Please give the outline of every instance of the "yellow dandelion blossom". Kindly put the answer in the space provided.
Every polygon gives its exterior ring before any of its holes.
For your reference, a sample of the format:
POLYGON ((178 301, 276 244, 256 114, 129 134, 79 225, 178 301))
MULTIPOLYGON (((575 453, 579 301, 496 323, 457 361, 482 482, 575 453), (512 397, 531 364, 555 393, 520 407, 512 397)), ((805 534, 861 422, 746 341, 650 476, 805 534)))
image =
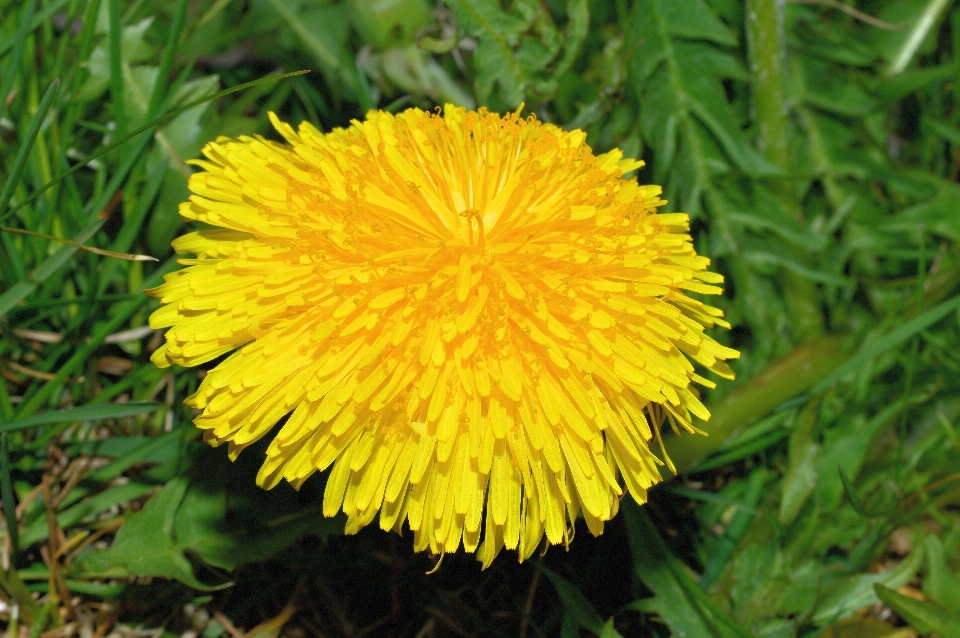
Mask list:
POLYGON ((664 422, 694 433, 690 417, 710 418, 690 383, 712 387, 690 361, 727 379, 733 375, 724 361, 739 355, 705 335, 704 327, 725 326, 720 312, 685 293, 719 294, 722 277, 706 270, 709 260, 694 253, 684 214, 657 214, 661 189, 621 178, 642 164, 616 151, 594 156, 583 133, 512 115, 472 112, 448 105, 440 116, 412 108, 402 113, 370 112, 365 121, 324 134, 306 122, 297 131, 270 114, 286 145, 255 137, 221 138, 205 147, 189 186, 194 194, 179 210, 184 217, 220 228, 191 233, 174 241, 176 252, 197 254, 153 292, 163 303, 150 319, 153 328, 167 328, 166 341, 151 357, 158 366, 200 364, 235 350, 211 371, 187 403, 203 411, 195 421, 212 444, 228 443, 232 458, 287 417, 269 447, 257 482, 268 490, 285 478, 297 488, 313 473, 331 468, 325 488, 324 515, 345 511, 349 534, 378 518, 383 530, 413 529, 415 550, 476 552, 486 566, 504 546, 528 558, 545 536, 550 544, 565 544, 580 512, 594 535, 616 514, 624 488, 641 504, 649 487, 661 480, 660 461, 649 449, 664 422))

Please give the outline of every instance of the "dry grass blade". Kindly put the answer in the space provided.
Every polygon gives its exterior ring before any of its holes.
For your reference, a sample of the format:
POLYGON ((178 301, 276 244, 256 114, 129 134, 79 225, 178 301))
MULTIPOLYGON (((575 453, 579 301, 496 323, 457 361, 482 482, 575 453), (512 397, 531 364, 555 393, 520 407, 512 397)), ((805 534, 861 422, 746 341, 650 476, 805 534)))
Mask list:
POLYGON ((131 261, 159 261, 155 258, 149 255, 121 253, 92 247, 70 240, 23 229, 0 226, 0 231, 14 233, 41 238, 64 244, 98 255, 131 261))

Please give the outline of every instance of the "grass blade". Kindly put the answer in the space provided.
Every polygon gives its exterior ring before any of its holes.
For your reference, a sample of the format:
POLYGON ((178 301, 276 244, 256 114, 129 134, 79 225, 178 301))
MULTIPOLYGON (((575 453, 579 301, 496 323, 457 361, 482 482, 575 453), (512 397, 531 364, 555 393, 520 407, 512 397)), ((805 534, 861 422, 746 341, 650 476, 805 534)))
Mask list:
POLYGON ((15 159, 13 167, 0 194, 0 220, 15 211, 3 212, 7 206, 19 181, 42 124, 57 94, 60 82, 59 78, 53 81, 44 96, 34 116, 27 134, 15 159))
MULTIPOLYGON (((13 285, 0 296, 0 317, 5 316, 13 307, 30 294, 54 272, 67 262, 77 249, 71 246, 64 246, 48 257, 22 280, 13 285)), ((90 224, 74 237, 73 242, 81 243, 89 238, 101 228, 105 220, 99 219, 90 224)))
POLYGON ((7 432, 3 432, 0 436, 0 497, 3 501, 3 510, 10 547, 11 564, 15 565, 19 546, 19 536, 15 502, 10 470, 9 453, 9 440, 7 432))
POLYGON ((900 48, 892 60, 887 74, 891 76, 896 75, 904 71, 939 18, 941 13, 951 4, 950 0, 930 0, 900 48))
POLYGON ((12 52, 0 89, 0 120, 5 116, 7 105, 7 97, 12 89, 14 81, 17 76, 25 47, 26 36, 33 30, 33 18, 38 0, 29 0, 25 7, 16 32, 12 41, 12 52))
MULTIPOLYGON (((46 5, 40 12, 34 15, 30 24, 30 31, 37 28, 51 19, 53 15, 62 10, 68 4, 69 0, 57 0, 46 5)), ((0 41, 0 58, 13 47, 16 38, 16 34, 13 35, 0 41)))
POLYGON ((84 406, 47 412, 11 422, 0 426, 0 433, 4 434, 43 425, 135 416, 156 410, 161 404, 154 402, 141 402, 131 401, 131 402, 84 406))
MULTIPOLYGON (((305 74, 310 70, 302 70, 278 75, 273 75, 239 85, 202 98, 169 112, 138 128, 120 139, 112 145, 94 153, 61 174, 37 190, 15 207, 5 213, 0 214, 0 221, 19 210, 37 198, 44 192, 57 184, 68 176, 79 170, 94 160, 109 152, 142 133, 164 123, 186 111, 204 103, 217 99, 226 95, 252 87, 267 81, 278 80, 305 74)), ((0 212, 4 208, 0 206, 0 212)))
POLYGON ((754 518, 756 509, 763 494, 763 490, 767 477, 767 472, 761 468, 750 473, 746 489, 740 503, 740 507, 720 539, 701 577, 699 584, 701 590, 706 591, 717 579, 730 560, 736 548, 741 542, 754 518))
POLYGON ((175 430, 153 438, 147 438, 139 445, 125 454, 118 457, 106 465, 89 474, 86 479, 96 482, 107 482, 115 478, 134 465, 144 459, 148 458, 150 454, 168 444, 171 439, 179 439, 182 435, 182 430, 175 430))
POLYGON ((40 238, 64 244, 99 255, 114 258, 131 261, 159 261, 155 258, 147 255, 122 253, 93 247, 86 246, 78 242, 22 229, 0 226, 0 231, 26 235, 40 238))
POLYGON ((159 112, 168 84, 168 77, 172 68, 174 57, 184 24, 189 0, 179 0, 172 23, 168 39, 165 46, 158 71, 157 79, 151 95, 145 119, 150 120, 159 112))
POLYGON ((344 84, 348 86, 357 97, 363 112, 375 108, 369 88, 365 86, 358 69, 354 66, 344 63, 335 51, 331 50, 325 41, 309 30, 298 17, 290 4, 284 0, 268 0, 268 2, 298 37, 305 46, 319 62, 339 75, 344 84))
MULTIPOLYGON (((31 396, 25 398, 16 414, 17 418, 25 418, 34 414, 42 407, 56 389, 62 386, 65 379, 84 364, 96 349, 100 347, 106 337, 115 332, 149 299, 145 294, 118 307, 112 312, 109 320, 100 325, 88 341, 76 349, 72 355, 58 370, 56 375, 31 396)), ((172 257, 165 262, 142 283, 144 288, 154 287, 162 282, 163 275, 172 271, 177 265, 177 260, 172 257)))
POLYGON ((112 109, 116 125, 116 134, 122 138, 126 133, 126 115, 123 92, 124 84, 122 73, 122 36, 119 0, 109 0, 108 10, 109 22, 110 87, 112 109))
POLYGON ((960 613, 950 610, 928 601, 923 602, 899 593, 895 590, 878 583, 874 585, 875 594, 894 611, 920 633, 925 634, 936 632, 943 636, 955 636, 960 635, 960 613))
MULTIPOLYGON (((841 364, 849 356, 843 347, 846 337, 837 335, 830 335, 804 343, 780 359, 772 363, 760 374, 739 386, 710 407, 712 415, 708 422, 696 421, 695 425, 708 433, 707 437, 688 435, 677 437, 670 434, 664 436, 664 444, 679 473, 689 472, 699 462, 720 449, 728 439, 738 435, 755 422, 771 413, 785 402, 801 394, 841 364)), ((756 441, 764 447, 775 442, 756 441)), ((731 450, 728 454, 737 455, 744 450, 731 450)), ((786 433, 772 433, 778 440, 786 433)))
POLYGON ((750 638, 751 634, 735 622, 702 591, 687 572, 685 566, 672 554, 649 517, 646 508, 638 505, 631 499, 624 499, 622 509, 626 521, 631 551, 633 556, 635 573, 655 595, 653 599, 640 599, 629 607, 647 612, 653 611, 658 613, 676 635, 708 635, 721 637, 750 638))
POLYGON ((882 353, 897 347, 913 336, 939 321, 955 310, 960 308, 960 296, 956 296, 939 304, 906 322, 886 335, 862 348, 848 360, 827 375, 810 389, 809 394, 812 395, 821 393, 850 373, 862 368, 870 360, 882 353))

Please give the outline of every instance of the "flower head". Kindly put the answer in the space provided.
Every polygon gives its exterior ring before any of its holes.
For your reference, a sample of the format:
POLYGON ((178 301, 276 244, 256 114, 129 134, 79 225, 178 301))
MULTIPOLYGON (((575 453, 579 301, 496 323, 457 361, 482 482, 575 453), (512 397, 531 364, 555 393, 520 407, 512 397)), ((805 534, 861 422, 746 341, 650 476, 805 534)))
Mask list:
POLYGON ((642 163, 621 158, 620 150, 594 156, 581 130, 569 131, 528 118, 448 107, 440 115, 413 109, 397 114, 370 112, 365 121, 324 134, 306 122, 297 131, 270 114, 286 145, 257 138, 220 139, 206 146, 181 215, 219 228, 186 234, 173 242, 177 252, 197 254, 153 292, 164 304, 150 318, 152 328, 170 328, 152 360, 159 366, 200 364, 235 351, 208 373, 188 403, 203 412, 195 421, 212 444, 228 443, 231 458, 288 417, 272 441, 257 481, 268 490, 285 479, 297 487, 314 473, 332 466, 325 488, 324 515, 346 512, 348 534, 378 518, 381 528, 399 530, 405 520, 413 531, 415 549, 443 553, 463 547, 488 565, 504 546, 528 558, 545 536, 552 545, 569 542, 569 524, 581 511, 592 534, 616 514, 624 487, 642 504, 663 463, 649 450, 664 421, 693 433, 692 416, 710 418, 690 384, 714 385, 696 373, 691 360, 725 378, 733 375, 724 361, 739 354, 707 337, 703 328, 726 324, 720 311, 687 296, 686 291, 717 295, 722 280, 692 248, 686 214, 656 214, 661 189, 621 178, 642 163))

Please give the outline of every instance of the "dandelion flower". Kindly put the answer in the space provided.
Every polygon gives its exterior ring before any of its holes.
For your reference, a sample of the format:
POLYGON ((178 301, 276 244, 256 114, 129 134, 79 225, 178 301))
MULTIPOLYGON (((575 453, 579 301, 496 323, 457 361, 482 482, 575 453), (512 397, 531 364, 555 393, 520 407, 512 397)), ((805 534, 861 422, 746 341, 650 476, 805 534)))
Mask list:
POLYGON ((739 355, 703 333, 706 327, 728 326, 720 312, 686 293, 719 294, 722 277, 706 270, 710 260, 694 253, 684 214, 658 214, 661 189, 621 178, 642 164, 615 151, 594 156, 581 130, 568 131, 530 118, 448 107, 441 111, 369 112, 365 121, 324 134, 306 122, 296 130, 269 114, 286 145, 259 137, 221 138, 205 147, 180 215, 216 227, 177 238, 174 250, 197 255, 152 292, 162 303, 149 325, 170 330, 152 359, 158 366, 195 366, 235 351, 207 374, 188 404, 202 411, 195 422, 212 444, 228 443, 231 459, 287 418, 271 442, 257 480, 267 490, 285 479, 297 487, 316 472, 328 469, 323 514, 346 513, 346 533, 354 533, 378 516, 381 529, 400 531, 404 521, 414 533, 414 548, 440 554, 464 547, 487 566, 504 546, 528 558, 541 542, 566 545, 579 512, 594 535, 615 515, 625 488, 641 504, 649 487, 660 481, 662 461, 650 450, 664 423, 693 433, 692 417, 710 418, 691 385, 715 386, 696 372, 692 361, 724 378, 733 377, 724 361, 739 355))

